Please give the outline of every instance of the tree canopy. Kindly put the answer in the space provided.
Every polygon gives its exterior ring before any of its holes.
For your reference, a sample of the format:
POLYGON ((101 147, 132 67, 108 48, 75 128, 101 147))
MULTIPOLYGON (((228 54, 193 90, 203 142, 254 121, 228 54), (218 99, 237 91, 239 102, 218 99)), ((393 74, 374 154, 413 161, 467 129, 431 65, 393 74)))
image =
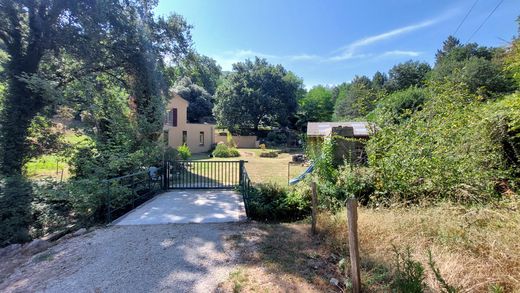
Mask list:
POLYGON ((293 74, 289 72, 280 65, 271 65, 265 59, 255 58, 255 61, 248 60, 234 64, 232 72, 224 78, 223 82, 217 89, 215 100, 214 112, 218 125, 234 130, 240 130, 249 129, 258 130, 260 126, 286 126, 289 122, 289 118, 295 114, 298 100, 303 88, 303 82, 293 74))

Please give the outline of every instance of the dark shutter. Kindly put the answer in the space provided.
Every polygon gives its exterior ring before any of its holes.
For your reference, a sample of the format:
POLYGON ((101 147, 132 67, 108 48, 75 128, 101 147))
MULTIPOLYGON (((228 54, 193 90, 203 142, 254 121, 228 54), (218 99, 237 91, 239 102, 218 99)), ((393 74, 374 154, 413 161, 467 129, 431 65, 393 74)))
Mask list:
POLYGON ((171 112, 171 120, 172 126, 176 127, 177 125, 177 108, 173 108, 171 112))

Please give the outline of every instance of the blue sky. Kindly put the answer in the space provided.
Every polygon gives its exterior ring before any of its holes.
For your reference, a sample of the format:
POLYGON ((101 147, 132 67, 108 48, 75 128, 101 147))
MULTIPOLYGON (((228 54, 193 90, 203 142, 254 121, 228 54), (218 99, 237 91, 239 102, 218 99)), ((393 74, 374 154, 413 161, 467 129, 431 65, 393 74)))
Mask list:
MULTIPOLYGON (((476 0, 450 1, 389 0, 383 1, 316 0, 161 0, 156 10, 159 15, 175 12, 184 16, 193 27, 192 34, 195 48, 199 53, 212 57, 226 70, 231 70, 231 64, 256 56, 263 57, 275 64, 280 64, 302 78, 307 88, 319 84, 332 85, 351 80, 356 75, 373 75, 377 70, 386 72, 395 64, 411 59, 433 63, 435 53, 447 36, 453 34, 476 0)), ((520 13, 520 0, 503 0, 500 6, 470 41, 489 46, 505 46, 517 32, 516 18, 520 13)), ((501 0, 479 0, 456 34, 462 42, 467 42, 472 34, 501 0)))

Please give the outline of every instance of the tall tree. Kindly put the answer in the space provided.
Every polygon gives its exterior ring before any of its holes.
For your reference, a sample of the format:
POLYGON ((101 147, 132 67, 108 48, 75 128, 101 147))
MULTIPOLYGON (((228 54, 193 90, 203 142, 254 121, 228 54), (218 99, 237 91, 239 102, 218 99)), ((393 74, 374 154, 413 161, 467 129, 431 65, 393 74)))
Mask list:
POLYGON ((168 68, 170 79, 176 81, 184 77, 188 77, 195 84, 203 88, 212 96, 214 95, 222 74, 221 68, 214 59, 207 56, 196 53, 191 53, 176 66, 168 68))
POLYGON ((318 85, 309 90, 303 98, 299 100, 298 117, 299 115, 298 125, 300 129, 305 129, 306 123, 308 122, 331 121, 334 108, 333 94, 332 90, 321 85, 318 85))
POLYGON ((192 82, 189 77, 184 77, 176 83, 173 89, 174 92, 189 102, 189 106, 187 112, 187 118, 189 122, 206 122, 213 121, 212 112, 213 104, 212 100, 212 96, 202 87, 192 82))
POLYGON ((289 124, 289 119, 296 112, 298 95, 302 93, 303 82, 293 74, 284 69, 281 65, 271 65, 265 60, 257 57, 254 61, 248 60, 233 65, 233 72, 224 79, 223 84, 218 87, 216 94, 216 103, 214 111, 218 124, 233 130, 242 129, 251 129, 258 130, 259 126, 285 126, 289 124))
POLYGON ((428 72, 430 72, 431 68, 429 64, 416 61, 409 60, 409 61, 395 65, 389 72, 389 79, 387 85, 387 89, 390 91, 397 91, 405 89, 412 86, 424 87, 428 72))
POLYGON ((135 100, 139 123, 143 126, 142 139, 153 139, 160 130, 161 110, 160 73, 160 54, 168 53, 174 56, 187 53, 190 42, 189 27, 181 17, 154 18, 151 11, 156 3, 145 1, 94 1, 86 0, 72 1, 62 0, 20 1, 0 0, 0 45, 9 57, 5 67, 5 74, 8 84, 0 120, 0 173, 5 174, 21 174, 27 151, 26 137, 32 119, 55 101, 61 90, 71 81, 92 74, 120 69, 127 73, 127 82, 131 87, 131 93, 135 100), (60 62, 63 56, 68 56, 76 62, 69 72, 62 70, 64 64, 60 62))

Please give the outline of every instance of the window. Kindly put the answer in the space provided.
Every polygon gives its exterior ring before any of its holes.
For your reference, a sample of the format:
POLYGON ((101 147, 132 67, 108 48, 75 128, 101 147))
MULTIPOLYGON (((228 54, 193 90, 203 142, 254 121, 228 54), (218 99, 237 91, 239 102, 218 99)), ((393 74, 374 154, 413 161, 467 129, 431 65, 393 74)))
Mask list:
POLYGON ((199 135, 199 143, 202 147, 204 144, 204 133, 202 130, 199 135))
POLYGON ((176 127, 177 125, 177 108, 171 108, 173 109, 166 114, 168 114, 166 120, 166 124, 169 125, 176 127))
POLYGON ((183 131, 182 134, 182 142, 183 144, 187 144, 187 131, 183 131))

